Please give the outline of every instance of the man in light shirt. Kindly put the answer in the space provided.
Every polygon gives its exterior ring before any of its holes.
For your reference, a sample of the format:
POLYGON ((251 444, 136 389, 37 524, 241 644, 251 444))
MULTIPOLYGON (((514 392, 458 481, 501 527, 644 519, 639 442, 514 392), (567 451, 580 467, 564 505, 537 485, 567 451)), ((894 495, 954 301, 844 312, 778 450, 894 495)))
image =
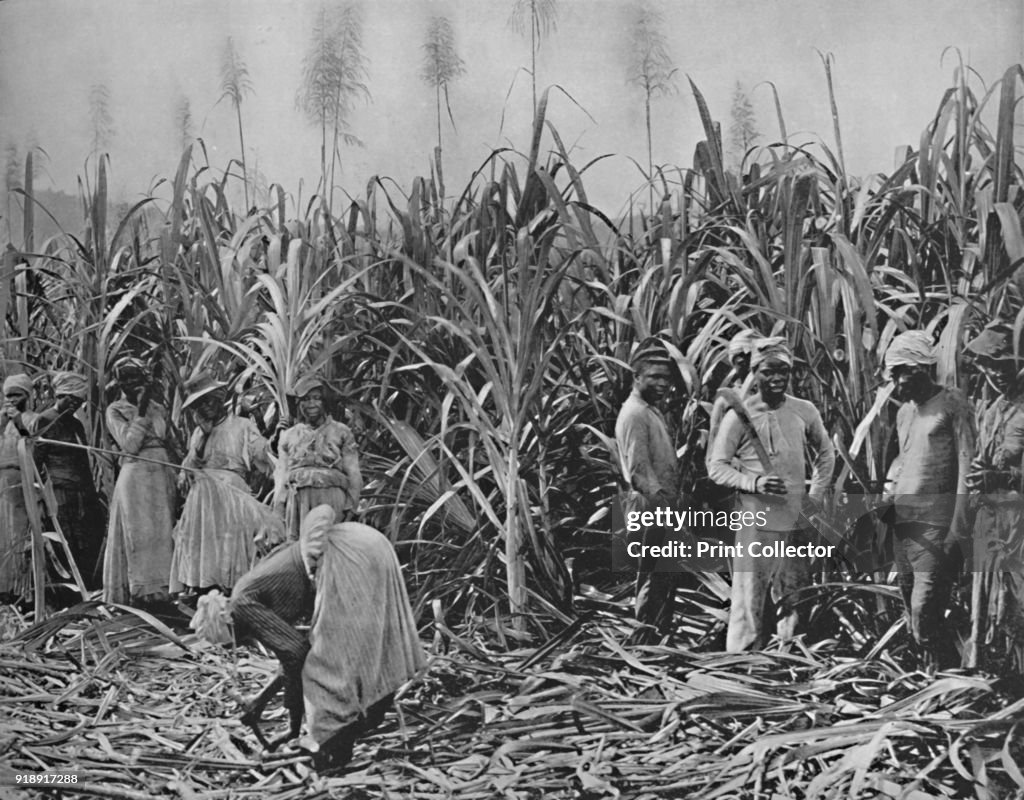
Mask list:
POLYGON ((759 543, 764 547, 776 543, 803 544, 807 537, 804 512, 822 500, 830 484, 835 462, 834 450, 815 404, 786 394, 794 356, 783 337, 759 339, 753 346, 751 365, 759 390, 744 402, 746 421, 733 408, 725 413, 709 458, 709 477, 716 483, 738 491, 737 510, 753 512, 765 525, 745 527, 737 532, 736 541, 742 555, 734 559, 730 614, 726 647, 729 652, 761 648, 767 643, 766 599, 770 593, 777 606, 777 634, 784 640, 794 636, 799 623, 795 592, 811 583, 811 559, 804 557, 750 557, 751 544, 759 543), (809 448, 813 453, 809 494, 806 488, 807 464, 805 454, 809 448), (767 472, 758 447, 763 448, 772 470, 767 472))
POLYGON ((898 453, 886 476, 894 499, 894 543, 896 567, 913 638, 921 649, 927 668, 953 667, 959 662, 950 636, 942 631, 943 620, 962 556, 961 546, 968 537, 968 478, 975 452, 976 440, 972 409, 961 391, 936 384, 933 371, 937 360, 930 336, 922 331, 909 331, 896 336, 885 354, 886 373, 895 385, 893 396, 903 403, 897 415, 898 453))
MULTIPOLYGON (((634 374, 633 390, 618 414, 615 432, 623 478, 629 489, 623 507, 624 515, 667 507, 676 508, 680 487, 680 476, 677 456, 666 421, 659 407, 673 385, 674 363, 661 341, 651 337, 637 347, 630 364, 634 374)), ((636 585, 635 610, 637 620, 646 625, 638 637, 638 643, 650 643, 671 631, 673 604, 678 575, 670 568, 657 569, 657 559, 647 556, 639 560, 636 585)), ((669 532, 662 526, 649 526, 644 530, 642 543, 646 546, 661 546, 669 532)))

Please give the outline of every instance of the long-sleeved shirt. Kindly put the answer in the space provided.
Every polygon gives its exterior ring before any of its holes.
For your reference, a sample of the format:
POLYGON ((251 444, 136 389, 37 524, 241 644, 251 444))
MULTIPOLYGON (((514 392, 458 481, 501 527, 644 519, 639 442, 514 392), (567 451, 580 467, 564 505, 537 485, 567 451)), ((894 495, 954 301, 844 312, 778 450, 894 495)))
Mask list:
POLYGON ((107 429, 118 446, 126 454, 121 458, 127 462, 132 460, 128 457, 149 452, 147 456, 159 459, 166 459, 165 440, 167 433, 167 410, 158 402, 149 402, 145 416, 139 416, 137 406, 124 398, 110 404, 107 409, 106 416, 107 429))
POLYGON ((767 451, 775 474, 786 482, 787 495, 755 494, 757 478, 766 473, 757 454, 752 434, 733 409, 725 414, 712 448, 708 475, 716 483, 739 491, 739 511, 764 512, 766 519, 765 530, 786 531, 800 528, 799 519, 806 493, 817 499, 825 493, 831 480, 835 462, 834 450, 817 408, 810 402, 787 395, 781 405, 774 409, 768 407, 758 393, 746 400, 744 405, 759 439, 767 451), (814 452, 809 493, 806 486, 807 466, 805 454, 808 447, 814 452))
POLYGON ((249 419, 230 415, 213 427, 208 434, 197 427, 191 436, 189 451, 182 465, 189 468, 230 470, 245 478, 254 471, 269 475, 273 471, 269 455, 269 443, 260 433, 254 422, 249 419))
POLYGON ((976 438, 972 410, 963 394, 957 389, 943 388, 924 403, 906 402, 897 413, 897 429, 899 452, 888 473, 888 480, 892 481, 896 517, 902 522, 915 521, 948 528, 953 522, 958 497, 967 498, 966 478, 975 452, 976 438))
POLYGON ((302 559, 299 542, 295 542, 280 548, 239 579, 232 591, 231 612, 234 621, 243 625, 243 633, 249 633, 275 652, 285 669, 294 675, 301 666, 309 647, 307 638, 295 629, 294 624, 299 620, 312 614, 314 608, 315 588, 307 573, 302 559))
POLYGON ((662 491, 676 497, 680 487, 678 460, 664 418, 660 412, 643 400, 638 390, 634 388, 620 410, 616 422, 615 433, 619 454, 620 466, 625 482, 635 491, 650 497, 662 491))
MULTIPOLYGON (((95 489, 87 451, 78 448, 47 444, 40 444, 37 451, 38 458, 45 466, 46 472, 54 487, 79 491, 86 494, 95 494, 95 489)), ((83 445, 88 444, 84 427, 79 419, 69 413, 60 413, 55 407, 51 406, 39 414, 32 427, 32 432, 41 434, 46 439, 83 445)))

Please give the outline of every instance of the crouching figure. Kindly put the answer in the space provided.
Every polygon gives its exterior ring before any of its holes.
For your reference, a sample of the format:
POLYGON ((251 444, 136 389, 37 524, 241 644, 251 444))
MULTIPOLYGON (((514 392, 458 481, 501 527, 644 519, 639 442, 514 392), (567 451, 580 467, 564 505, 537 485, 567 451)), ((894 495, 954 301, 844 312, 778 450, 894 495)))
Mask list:
POLYGON ((397 558, 388 539, 376 529, 356 522, 335 523, 335 511, 328 505, 312 508, 303 521, 299 542, 281 547, 238 582, 230 604, 237 635, 250 635, 274 651, 281 663, 281 672, 247 707, 242 719, 269 750, 298 735, 304 709, 309 733, 316 746, 313 765, 320 770, 343 766, 351 758, 354 741, 380 723, 397 689, 412 678, 426 665, 397 558), (283 686, 290 727, 285 735, 268 743, 258 727, 263 709, 283 686), (312 612, 308 640, 295 628, 295 621, 312 612))

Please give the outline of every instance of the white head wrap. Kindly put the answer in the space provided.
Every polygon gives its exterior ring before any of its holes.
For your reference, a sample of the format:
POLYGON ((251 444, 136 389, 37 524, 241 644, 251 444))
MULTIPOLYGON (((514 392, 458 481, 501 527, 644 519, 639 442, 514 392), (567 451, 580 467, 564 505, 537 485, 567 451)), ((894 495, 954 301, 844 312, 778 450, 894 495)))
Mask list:
POLYGON ((33 384, 31 379, 26 373, 18 373, 8 376, 3 383, 3 390, 4 394, 11 390, 18 390, 28 395, 31 395, 33 384))
POLYGON ((785 337, 769 337, 757 339, 753 344, 751 358, 751 370, 759 364, 769 358, 774 358, 782 361, 788 365, 793 365, 793 354, 785 337))
POLYGON ((86 399, 88 391, 88 385, 85 378, 77 373, 69 372, 57 372, 54 377, 52 383, 54 395, 66 395, 73 396, 80 399, 86 399))
POLYGON ((747 329, 735 335, 730 341, 728 347, 728 355, 731 360, 742 354, 751 354, 754 342, 761 336, 757 332, 751 329, 747 329))
POLYGON ((887 349, 884 359, 886 376, 890 378, 892 368, 898 366, 929 366, 937 363, 937 356, 935 352, 931 337, 923 331, 916 330, 902 333, 895 337, 887 349))
POLYGON ((299 540, 301 556, 308 574, 312 577, 315 573, 323 553, 327 531, 334 525, 336 516, 334 509, 325 503, 315 507, 308 512, 301 523, 299 540))

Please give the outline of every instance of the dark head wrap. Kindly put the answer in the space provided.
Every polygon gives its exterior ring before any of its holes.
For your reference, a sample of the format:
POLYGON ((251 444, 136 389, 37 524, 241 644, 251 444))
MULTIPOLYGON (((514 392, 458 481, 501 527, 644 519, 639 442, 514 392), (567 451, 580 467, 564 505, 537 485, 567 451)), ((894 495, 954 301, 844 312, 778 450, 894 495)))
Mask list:
POLYGON ((662 340, 656 337, 649 337, 638 344, 630 358, 630 366, 634 373, 639 373, 645 365, 656 364, 672 365, 674 362, 662 340))

